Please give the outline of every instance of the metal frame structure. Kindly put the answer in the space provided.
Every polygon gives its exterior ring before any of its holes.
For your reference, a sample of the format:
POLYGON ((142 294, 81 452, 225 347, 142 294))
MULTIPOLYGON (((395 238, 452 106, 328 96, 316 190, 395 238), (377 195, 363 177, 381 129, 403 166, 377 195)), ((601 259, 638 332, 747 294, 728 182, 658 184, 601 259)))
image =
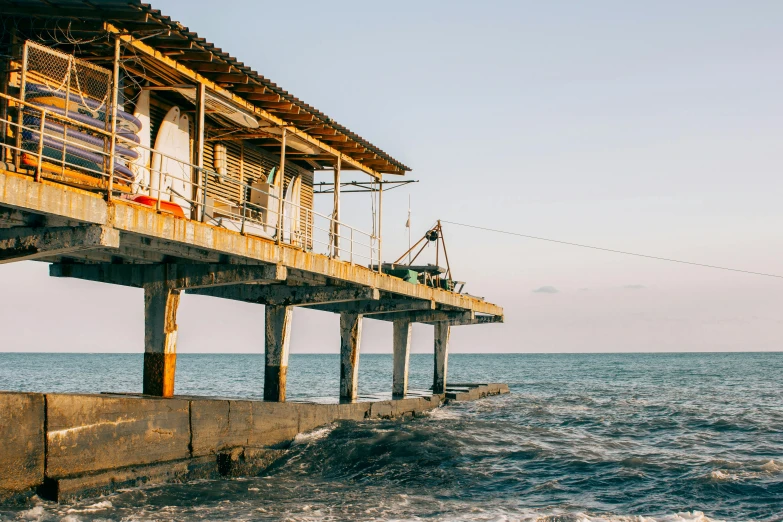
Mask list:
POLYGON ((375 183, 351 181, 349 182, 322 182, 314 183, 314 194, 365 193, 377 192, 379 190, 373 185, 387 186, 391 187, 387 189, 383 189, 387 192, 412 183, 418 183, 418 180, 413 180, 393 181, 386 180, 375 183), (349 187, 349 190, 345 190, 344 187, 349 187))

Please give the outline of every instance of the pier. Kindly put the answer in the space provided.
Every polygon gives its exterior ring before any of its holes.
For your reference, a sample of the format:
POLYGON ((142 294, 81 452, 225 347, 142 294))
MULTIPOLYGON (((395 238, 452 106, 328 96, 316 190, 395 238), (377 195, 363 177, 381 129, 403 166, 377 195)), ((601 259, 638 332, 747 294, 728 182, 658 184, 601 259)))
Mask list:
POLYGON ((447 380, 449 343, 453 327, 503 322, 502 307, 455 290, 454 282, 443 278, 402 279, 383 270, 382 209, 384 182, 408 172, 408 167, 150 6, 133 0, 53 6, 44 1, 22 0, 0 5, 1 16, 15 21, 1 43, 6 49, 0 98, 0 264, 30 260, 49 263, 51 276, 138 288, 145 315, 143 396, 115 395, 125 390, 106 390, 106 396, 0 393, 2 436, 12 441, 0 458, 0 488, 7 497, 37 487, 47 498, 62 499, 74 492, 99 491, 106 486, 196 475, 199 465, 206 475, 235 473, 239 462, 250 461, 299 433, 336 420, 414 415, 444 403, 507 392, 505 385, 472 385, 452 391, 447 380), (257 342, 265 354, 262 402, 175 397, 178 305, 189 293, 264 305, 265 337, 257 342), (294 306, 340 315, 340 405, 285 403, 288 359, 294 306), (363 320, 374 319, 393 323, 392 401, 356 402, 363 320), (413 323, 433 325, 433 387, 428 396, 409 397, 408 366, 413 323), (367 176, 378 205, 371 232, 364 232, 341 219, 343 177, 348 173, 367 176), (313 210, 314 175, 326 171, 333 181, 333 211, 327 216, 313 210), (186 149, 166 149, 159 138, 170 118, 178 118, 186 149))

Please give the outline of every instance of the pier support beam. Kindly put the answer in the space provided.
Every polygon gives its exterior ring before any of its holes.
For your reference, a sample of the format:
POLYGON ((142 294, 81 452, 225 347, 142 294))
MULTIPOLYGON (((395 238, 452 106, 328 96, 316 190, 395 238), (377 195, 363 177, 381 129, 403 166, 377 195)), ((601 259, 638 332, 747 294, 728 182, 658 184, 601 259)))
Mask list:
POLYGON ((286 382, 293 308, 292 306, 266 305, 265 310, 265 363, 264 386, 264 401, 284 402, 286 395, 286 382))
POLYGON ((403 397, 407 394, 408 384, 409 360, 412 330, 412 324, 409 320, 403 319, 393 321, 393 381, 392 392, 394 397, 403 397))
POLYGON ((424 310, 420 311, 409 311, 385 313, 379 313, 372 315, 373 320, 393 321, 404 318, 413 323, 429 323, 446 322, 452 324, 459 321, 468 321, 473 320, 475 316, 472 311, 453 311, 431 310, 424 310))
POLYGON ((96 248, 119 248, 120 242, 119 232, 112 228, 96 225, 88 225, 76 227, 17 227, 0 229, 0 263, 6 263, 74 253, 96 248))
POLYGON ((287 269, 281 265, 241 265, 219 264, 182 264, 170 263, 147 265, 136 265, 104 263, 100 264, 50 264, 50 275, 54 277, 68 277, 132 287, 143 288, 145 284, 166 281, 170 288, 179 290, 194 289, 226 285, 238 285, 244 283, 278 283, 287 279, 287 269))
POLYGON ((351 401, 356 400, 358 393, 358 374, 359 358, 363 316, 359 314, 349 313, 340 313, 340 320, 341 345, 340 354, 340 399, 344 401, 351 401))
POLYGON ((280 284, 273 285, 235 285, 188 290, 186 293, 210 296, 259 304, 293 306, 304 306, 318 304, 326 304, 348 302, 356 300, 369 301, 378 301, 380 293, 377 289, 365 287, 319 286, 287 286, 280 284))
POLYGON ((448 353, 451 327, 448 322, 441 321, 434 324, 434 369, 433 392, 435 394, 445 393, 446 389, 448 358, 448 353))
POLYGON ((398 313, 397 317, 402 317, 399 312, 424 311, 430 311, 435 309, 434 301, 428 300, 396 299, 385 298, 384 300, 375 299, 373 300, 359 300, 349 301, 333 304, 321 304, 311 305, 310 308, 337 313, 359 313, 363 315, 378 314, 385 314, 398 313))
POLYGON ((174 392, 176 361, 176 346, 177 332, 176 317, 181 291, 173 289, 164 282, 144 284, 145 328, 145 344, 143 382, 143 394, 167 397, 173 396, 174 392))

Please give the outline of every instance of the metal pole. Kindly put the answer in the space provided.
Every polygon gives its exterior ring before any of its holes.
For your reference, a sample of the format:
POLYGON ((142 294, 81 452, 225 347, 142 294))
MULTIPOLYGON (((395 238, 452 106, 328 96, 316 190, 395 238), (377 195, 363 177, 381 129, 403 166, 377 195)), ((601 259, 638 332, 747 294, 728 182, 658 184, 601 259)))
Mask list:
POLYGON ((281 244, 282 240, 283 224, 283 190, 284 182, 285 160, 287 132, 287 128, 283 127, 282 132, 281 153, 280 165, 278 179, 279 177, 278 189, 278 226, 276 242, 277 244, 281 244))
POLYGON ((115 37, 114 61, 112 95, 111 136, 109 163, 109 180, 107 194, 107 200, 112 200, 113 183, 115 163, 116 136, 117 120, 117 107, 119 87, 119 64, 121 49, 121 43, 119 37, 115 37))
MULTIPOLYGON (((8 90, 10 77, 11 63, 13 57, 17 49, 17 44, 16 29, 12 27, 9 45, 9 56, 0 61, 0 68, 3 72, 0 75, 0 90, 4 95, 8 95, 8 90)), ((0 117, 3 121, 0 125, 0 161, 4 162, 10 160, 7 156, 6 140, 8 133, 8 99, 4 98, 0 102, 0 117)))
POLYGON ((203 173, 204 186, 203 190, 202 199, 202 210, 201 221, 205 223, 207 212, 207 193, 209 176, 205 173, 203 173))
MULTIPOLYGON (((245 140, 240 141, 239 172, 239 194, 240 202, 244 202, 246 198, 251 194, 246 192, 250 185, 244 183, 244 162, 245 140)), ((226 148, 226 159, 228 155, 228 150, 226 148)))
MULTIPOLYGON (((19 105, 19 111, 17 117, 16 142, 16 150, 14 154, 15 160, 15 166, 17 171, 19 170, 21 162, 22 132, 24 105, 19 105)), ((26 87, 26 81, 28 62, 28 45, 23 45, 22 67, 20 81, 20 98, 23 102, 25 99, 26 87)))
POLYGON ((41 115, 39 131, 38 149, 39 151, 38 156, 37 169, 35 175, 35 181, 40 182, 42 174, 42 164, 44 141, 45 126, 46 110, 42 108, 41 115))
POLYGON ((156 211, 159 212, 161 211, 162 185, 163 180, 162 165, 162 160, 161 162, 161 168, 159 171, 157 187, 157 192, 156 211))
POLYGON ((246 210, 246 201, 243 201, 242 206, 242 215, 241 228, 240 233, 243 234, 245 233, 246 210))
POLYGON ((341 164, 341 155, 338 155, 334 173, 333 211, 332 218, 332 257, 336 258, 339 257, 340 223, 339 225, 340 215, 340 186, 341 164))
POLYGON ((382 175, 379 181, 378 214, 378 272, 381 273, 382 271, 382 204, 383 184, 382 175))
POLYGON ((436 226, 435 230, 438 230, 438 238, 436 242, 436 261, 435 265, 439 267, 439 262, 440 242, 440 232, 436 226))
POLYGON ((413 228, 413 224, 411 220, 411 196, 412 195, 408 194, 408 265, 412 264, 411 263, 411 250, 413 250, 411 247, 411 229, 413 228))
MULTIPOLYGON (((197 123, 196 158, 196 164, 197 168, 196 177, 196 182, 192 187, 192 196, 195 202, 200 199, 198 192, 201 185, 201 178, 206 176, 204 169, 205 125, 205 101, 206 97, 205 86, 203 83, 199 83, 196 93, 196 102, 197 106, 196 119, 197 123)), ((198 208, 194 206, 191 216, 192 219, 198 219, 198 208)), ((201 221, 204 222, 205 208, 202 204, 201 213, 201 221)))
POLYGON ((313 229, 315 221, 315 215, 312 210, 307 210, 308 217, 306 225, 308 231, 308 235, 307 244, 305 245, 305 249, 309 248, 311 251, 315 250, 315 238, 312 236, 315 234, 315 230, 313 229))
POLYGON ((445 237, 442 230, 442 226, 440 220, 438 220, 438 228, 440 236, 440 241, 442 242, 446 264, 447 271, 446 275, 448 279, 453 279, 451 272, 449 259, 446 247, 445 237))
MULTIPOLYGON (((64 112, 65 116, 69 118, 69 110, 71 90, 71 74, 74 67, 74 57, 70 56, 68 60, 68 69, 66 79, 66 92, 64 112)), ((62 145, 63 149, 61 159, 62 159, 61 170, 61 174, 65 175, 67 152, 67 124, 63 124, 63 138, 62 145)), ((105 162, 105 155, 103 160, 105 162)), ((105 168, 105 163, 103 165, 105 168)))

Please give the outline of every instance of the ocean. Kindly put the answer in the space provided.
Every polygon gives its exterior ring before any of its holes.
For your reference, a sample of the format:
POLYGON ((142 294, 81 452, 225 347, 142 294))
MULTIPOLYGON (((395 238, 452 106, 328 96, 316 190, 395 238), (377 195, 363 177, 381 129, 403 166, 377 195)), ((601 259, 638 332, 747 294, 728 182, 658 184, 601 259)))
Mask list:
MULTIPOLYGON (((297 437, 282 459, 259 476, 152 486, 62 505, 36 499, 28 506, 0 509, 1 520, 304 520, 600 521, 783 521, 783 353, 687 353, 673 354, 452 354, 448 362, 451 382, 508 382, 512 394, 469 403, 453 404, 406 422, 381 420, 337 423, 297 437)), ((0 389, 73 392, 141 391, 141 354, 4 354, 0 354, 0 389)), ((179 355, 176 393, 260 398, 263 388, 263 357, 259 355, 179 355)), ((338 355, 292 355, 289 362, 289 397, 293 400, 333 401, 338 393, 338 355)), ((361 355, 359 393, 372 396, 389 392, 391 385, 391 355, 361 355)), ((411 388, 424 389, 431 383, 432 355, 411 356, 411 388)))

